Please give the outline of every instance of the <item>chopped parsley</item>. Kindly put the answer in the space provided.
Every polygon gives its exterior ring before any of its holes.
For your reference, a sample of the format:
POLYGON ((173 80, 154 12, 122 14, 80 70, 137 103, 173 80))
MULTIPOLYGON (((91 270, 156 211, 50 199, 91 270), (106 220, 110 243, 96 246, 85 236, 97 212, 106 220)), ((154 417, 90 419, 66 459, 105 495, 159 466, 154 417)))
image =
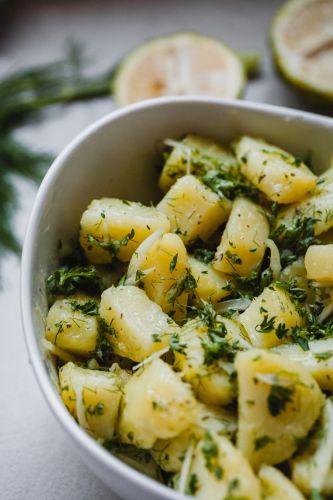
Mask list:
POLYGON ((78 291, 83 290, 89 291, 90 293, 101 292, 101 279, 97 272, 96 268, 93 266, 78 266, 73 268, 62 267, 53 272, 47 279, 46 284, 48 293, 52 295, 63 295, 67 296, 73 294, 78 291))
POLYGON ((69 302, 71 307, 73 311, 79 311, 86 315, 90 316, 94 316, 98 314, 99 310, 99 305, 96 299, 91 299, 83 303, 73 299, 72 298, 69 302))
POLYGON ((277 416, 285 410, 288 403, 292 401, 294 393, 294 387, 290 387, 279 385, 274 384, 271 388, 267 400, 268 409, 273 417, 277 416))
POLYGON ((271 231, 270 238, 274 240, 280 251, 281 264, 284 267, 297 260, 299 256, 304 255, 308 247, 311 245, 320 243, 318 239, 315 237, 314 230, 314 226, 318 219, 311 217, 296 217, 288 224, 281 224, 271 231))
POLYGON ((194 473, 193 472, 190 476, 189 483, 188 481, 187 493, 190 495, 195 495, 199 488, 199 483, 197 475, 194 473))
POLYGON ((201 449, 203 455, 205 459, 205 464, 207 469, 214 474, 215 478, 219 480, 223 478, 223 471, 222 467, 218 463, 218 445, 213 439, 210 433, 206 432, 204 440, 201 449))
POLYGON ((265 447, 270 443, 274 443, 274 439, 267 435, 264 435, 259 437, 254 440, 254 447, 255 451, 257 451, 265 447))
POLYGON ((208 264, 213 260, 215 253, 214 251, 206 249, 207 248, 195 248, 192 253, 195 258, 201 262, 205 263, 203 264, 208 264))
POLYGON ((185 353, 186 345, 187 344, 181 343, 179 334, 178 333, 174 333, 176 334, 173 334, 170 340, 170 344, 169 345, 171 350, 183 354, 185 353))
POLYGON ((118 240, 113 240, 109 242, 105 242, 97 238, 91 234, 87 234, 87 240, 89 244, 88 248, 93 246, 101 248, 106 251, 110 253, 113 258, 116 258, 118 253, 122 247, 126 247, 130 241, 134 238, 135 234, 135 230, 132 228, 130 232, 123 237, 122 239, 118 240))
POLYGON ((188 292, 193 290, 197 287, 197 283, 191 272, 187 268, 184 278, 180 280, 173 284, 167 292, 167 299, 168 303, 173 304, 175 303, 177 299, 182 293, 186 291, 188 292))
POLYGON ((231 172, 213 170, 209 170, 200 178, 202 182, 218 195, 221 199, 226 198, 233 199, 238 196, 246 196, 249 198, 256 200, 259 198, 259 191, 239 173, 235 174, 231 172))
POLYGON ((274 330, 275 326, 274 325, 276 318, 276 316, 268 317, 268 314, 264 314, 263 320, 262 320, 261 324, 257 325, 255 328, 256 331, 263 333, 268 333, 274 330))
POLYGON ((178 253, 176 253, 173 257, 170 262, 169 269, 171 274, 174 271, 177 264, 178 257, 178 253))

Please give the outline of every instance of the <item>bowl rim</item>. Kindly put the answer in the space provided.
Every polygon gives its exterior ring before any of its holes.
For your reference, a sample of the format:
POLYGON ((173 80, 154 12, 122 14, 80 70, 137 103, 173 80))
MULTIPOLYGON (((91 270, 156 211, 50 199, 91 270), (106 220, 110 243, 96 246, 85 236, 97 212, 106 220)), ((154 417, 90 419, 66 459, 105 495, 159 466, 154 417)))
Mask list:
POLYGON ((20 291, 21 317, 29 359, 39 386, 49 407, 62 427, 77 447, 89 454, 98 463, 102 463, 105 469, 111 469, 118 477, 123 479, 130 478, 131 482, 159 498, 178 500, 186 498, 183 494, 177 492, 139 472, 115 457, 84 431, 71 416, 57 395, 48 373, 34 332, 32 308, 32 295, 31 291, 33 274, 34 250, 44 203, 52 186, 54 178, 64 169, 67 158, 75 151, 78 146, 109 123, 115 121, 124 116, 133 114, 140 110, 155 107, 166 107, 170 105, 181 104, 217 105, 229 109, 247 110, 281 117, 304 121, 314 125, 318 125, 333 129, 333 119, 328 117, 304 111, 274 105, 229 99, 221 99, 205 97, 163 97, 143 101, 109 113, 88 126, 71 141, 54 160, 46 174, 38 190, 30 215, 24 240, 21 264, 20 291))

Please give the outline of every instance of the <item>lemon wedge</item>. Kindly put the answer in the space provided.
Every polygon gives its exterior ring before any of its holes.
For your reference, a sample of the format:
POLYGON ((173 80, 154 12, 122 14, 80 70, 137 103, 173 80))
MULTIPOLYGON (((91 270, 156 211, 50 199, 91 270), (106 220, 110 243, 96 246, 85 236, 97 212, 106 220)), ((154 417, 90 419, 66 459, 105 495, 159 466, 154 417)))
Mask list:
POLYGON ((333 101, 333 0, 290 0, 282 6, 273 20, 271 35, 274 58, 277 66, 284 77, 292 84, 302 90, 311 92, 322 98, 333 101))
POLYGON ((140 46, 129 54, 120 65, 113 83, 114 98, 118 106, 123 106, 139 101, 160 96, 195 95, 229 98, 236 98, 241 95, 246 83, 246 74, 245 67, 240 57, 228 47, 215 39, 192 33, 179 33, 155 39, 140 46))

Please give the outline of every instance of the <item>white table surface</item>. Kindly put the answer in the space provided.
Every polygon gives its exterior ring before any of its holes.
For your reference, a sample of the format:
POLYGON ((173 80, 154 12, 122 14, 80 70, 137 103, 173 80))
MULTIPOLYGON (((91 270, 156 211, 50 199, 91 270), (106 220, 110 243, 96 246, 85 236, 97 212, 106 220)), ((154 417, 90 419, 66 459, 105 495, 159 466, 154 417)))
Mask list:
MULTIPOLYGON (((271 15, 282 2, 278 0, 163 1, 153 0, 90 1, 16 2, 8 0, 9 16, 0 11, 0 78, 6 71, 60 58, 68 41, 78 41, 86 48, 87 66, 90 71, 108 69, 127 51, 146 38, 174 31, 195 30, 220 38, 236 49, 254 49, 261 52, 263 60, 262 76, 249 84, 246 99, 307 109, 311 109, 279 79, 272 68, 268 47, 268 28, 271 15)), ((0 366, 0 498, 4 500, 52 500, 65 499, 78 500, 105 499, 114 500, 118 498, 84 465, 71 447, 66 436, 55 421, 40 392, 29 364, 24 342, 19 310, 19 260, 9 255, 1 264, 3 290, 0 294, 1 329, 0 366)), ((18 132, 18 136, 34 147, 57 153, 79 132, 92 122, 113 109, 111 98, 49 110, 41 124, 26 127, 18 132)), ((22 240, 36 191, 35 187, 27 181, 18 180, 16 184, 20 195, 20 207, 15 220, 16 229, 22 240)))

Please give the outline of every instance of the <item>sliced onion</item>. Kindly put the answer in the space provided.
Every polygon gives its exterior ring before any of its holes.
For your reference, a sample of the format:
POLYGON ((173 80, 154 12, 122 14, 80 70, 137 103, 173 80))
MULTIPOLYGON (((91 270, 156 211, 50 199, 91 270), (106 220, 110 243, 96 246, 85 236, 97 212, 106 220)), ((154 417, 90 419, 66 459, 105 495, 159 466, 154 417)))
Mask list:
POLYGON ((251 303, 250 299, 244 297, 244 298, 233 299, 224 301, 216 305, 215 308, 218 313, 222 314, 230 309, 233 309, 239 311, 243 311, 248 308, 251 303))
POLYGON ((273 240, 271 239, 267 239, 266 242, 267 247, 270 249, 270 267, 272 271, 274 280, 278 280, 280 277, 281 270, 282 268, 280 258, 280 254, 277 246, 273 240))
POLYGON ((321 323, 328 317, 333 313, 333 303, 331 302, 325 306, 318 317, 318 321, 321 323))
POLYGON ((193 440, 192 440, 186 452, 182 465, 178 486, 178 491, 183 494, 185 494, 186 487, 187 481, 189 475, 194 449, 194 444, 193 440))
POLYGON ((132 371, 136 371, 143 366, 151 362, 155 359, 160 357, 164 354, 168 352, 170 348, 168 347, 166 347, 162 349, 153 353, 152 355, 144 359, 143 361, 132 367, 132 371))

